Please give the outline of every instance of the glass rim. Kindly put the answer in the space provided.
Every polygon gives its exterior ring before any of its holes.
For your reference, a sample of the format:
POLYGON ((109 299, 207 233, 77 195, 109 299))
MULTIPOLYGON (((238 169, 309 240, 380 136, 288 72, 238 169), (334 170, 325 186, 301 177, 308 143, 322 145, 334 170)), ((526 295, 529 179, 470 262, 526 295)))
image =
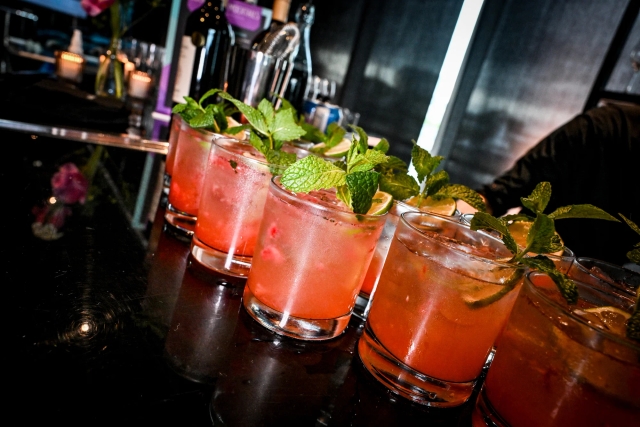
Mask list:
MULTIPOLYGON (((524 286, 537 297, 544 301, 545 304, 555 310, 560 312, 575 321, 591 330, 603 335, 609 339, 618 343, 632 348, 636 350, 640 351, 640 343, 637 343, 630 339, 625 338, 608 331, 596 327, 592 325, 587 321, 571 312, 568 308, 550 298, 538 289, 538 286, 531 280, 530 276, 546 276, 550 278, 548 274, 535 270, 531 270, 525 274, 524 286)), ((588 283, 574 279, 570 279, 579 284, 607 295, 618 299, 622 299, 619 295, 610 293, 592 286, 588 283)))
MULTIPOLYGON (((281 175, 275 175, 271 178, 270 187, 275 189, 277 193, 286 195, 286 196, 294 198, 300 203, 307 206, 311 206, 315 209, 333 213, 343 214, 352 217, 359 217, 371 220, 382 218, 386 218, 390 211, 388 211, 381 215, 361 214, 357 214, 351 211, 334 208, 304 199, 300 199, 296 197, 298 193, 284 188, 280 182, 281 175)), ((301 192, 299 193, 306 194, 301 192)))
POLYGON ((212 137, 211 138, 208 142, 212 142, 213 140, 217 139, 219 134, 213 132, 205 129, 203 128, 195 128, 190 125, 187 120, 182 120, 181 126, 181 130, 182 129, 186 127, 189 131, 190 130, 212 137))
MULTIPOLYGON (((489 233, 482 230, 471 230, 469 225, 464 223, 453 217, 420 211, 409 211, 401 214, 400 219, 415 232, 432 241, 436 241, 437 244, 442 245, 442 243, 437 241, 432 237, 424 233, 407 220, 405 217, 416 216, 429 216, 446 221, 452 225, 480 234, 498 243, 508 251, 504 243, 499 239, 489 233)), ((515 264, 511 264, 505 261, 488 258, 475 254, 466 252, 454 247, 447 246, 447 249, 477 260, 499 266, 515 269, 527 270, 525 266, 515 264)))

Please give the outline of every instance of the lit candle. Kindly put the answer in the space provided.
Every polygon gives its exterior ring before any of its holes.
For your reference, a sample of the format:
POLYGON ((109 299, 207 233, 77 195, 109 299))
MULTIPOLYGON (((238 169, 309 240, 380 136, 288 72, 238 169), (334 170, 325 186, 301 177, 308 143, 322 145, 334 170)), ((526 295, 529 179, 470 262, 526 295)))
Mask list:
POLYGON ((128 81, 132 72, 135 70, 135 63, 128 61, 124 63, 124 69, 125 81, 128 81))
POLYGON ((56 75, 60 78, 77 82, 81 80, 85 59, 80 55, 69 52, 63 51, 61 52, 56 52, 56 75))
POLYGON ((135 71, 131 73, 128 85, 128 94, 132 97, 142 99, 146 98, 148 94, 151 84, 151 77, 147 73, 140 71, 135 71))

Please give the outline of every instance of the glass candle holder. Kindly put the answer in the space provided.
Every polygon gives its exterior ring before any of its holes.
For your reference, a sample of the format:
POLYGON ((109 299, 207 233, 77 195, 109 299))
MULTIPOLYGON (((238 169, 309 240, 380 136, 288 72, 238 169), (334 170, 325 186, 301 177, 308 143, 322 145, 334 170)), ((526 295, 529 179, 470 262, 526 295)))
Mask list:
POLYGON ((55 51, 55 73, 58 78, 73 83, 81 83, 85 65, 85 60, 83 56, 74 53, 63 51, 55 51))

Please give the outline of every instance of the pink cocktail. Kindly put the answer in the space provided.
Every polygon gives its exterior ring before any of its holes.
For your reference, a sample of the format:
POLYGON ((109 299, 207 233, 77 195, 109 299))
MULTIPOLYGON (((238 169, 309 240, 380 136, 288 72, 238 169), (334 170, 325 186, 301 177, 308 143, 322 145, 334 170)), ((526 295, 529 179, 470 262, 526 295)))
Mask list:
POLYGON ((386 219, 386 215, 356 215, 337 199, 334 191, 323 190, 309 193, 294 193, 283 188, 277 176, 272 181, 266 203, 252 266, 243 297, 243 303, 249 314, 264 326, 278 333, 304 340, 319 340, 332 338, 343 332, 349 320, 365 274, 386 219))
POLYGON ((202 183, 204 178, 208 155, 213 141, 217 135, 205 130, 192 128, 188 123, 183 121, 178 139, 168 199, 169 204, 165 216, 168 223, 189 235, 193 234, 198 213, 202 183))
POLYGON ((174 113, 171 120, 169 137, 168 138, 168 144, 169 144, 165 162, 164 183, 164 191, 168 194, 170 188, 171 178, 173 170, 178 139, 180 133, 183 120, 180 114, 174 113))
MULTIPOLYGON (((203 265, 216 271, 238 277, 246 277, 250 269, 270 180, 274 173, 281 173, 285 168, 269 164, 261 153, 248 143, 228 138, 221 138, 214 141, 207 163, 192 246, 192 253, 195 259, 203 265)), ((297 153, 300 157, 309 153, 286 145, 284 150, 297 153)))

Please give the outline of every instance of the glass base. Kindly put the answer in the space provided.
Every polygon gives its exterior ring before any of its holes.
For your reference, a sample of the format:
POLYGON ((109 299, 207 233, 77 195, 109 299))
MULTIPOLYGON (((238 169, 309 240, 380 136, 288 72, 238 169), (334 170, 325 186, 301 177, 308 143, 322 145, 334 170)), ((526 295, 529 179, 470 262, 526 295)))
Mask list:
POLYGON ((472 415, 472 427, 510 427, 495 411, 488 400, 486 396, 483 388, 479 395, 474 409, 472 415))
POLYGON ((196 261, 205 267, 218 272, 235 277, 246 278, 248 275, 251 267, 252 257, 235 255, 217 250, 205 244, 193 234, 191 248, 191 254, 196 261))
POLYGON ((245 287, 243 297, 243 304, 250 316, 263 326, 272 331, 278 334, 302 340, 316 341, 323 340, 327 340, 338 336, 343 333, 349 322, 351 315, 349 314, 337 318, 327 319, 307 319, 291 316, 268 307, 255 297, 247 285, 245 287))
POLYGON ((169 202, 165 211, 165 219, 167 223, 176 229, 179 230, 189 236, 193 235, 195 229, 195 225, 197 217, 178 210, 170 204, 169 202))
POLYGON ((353 315, 354 315, 361 319, 366 320, 369 310, 370 306, 369 305, 369 296, 365 294, 361 293, 357 297, 353 311, 353 315))
POLYGON ((414 402, 428 406, 445 408, 458 406, 466 402, 472 394, 476 381, 458 383, 437 379, 421 373, 404 364, 394 356, 379 342, 368 323, 358 343, 358 352, 360 359, 369 372, 379 381, 393 392, 414 402))

